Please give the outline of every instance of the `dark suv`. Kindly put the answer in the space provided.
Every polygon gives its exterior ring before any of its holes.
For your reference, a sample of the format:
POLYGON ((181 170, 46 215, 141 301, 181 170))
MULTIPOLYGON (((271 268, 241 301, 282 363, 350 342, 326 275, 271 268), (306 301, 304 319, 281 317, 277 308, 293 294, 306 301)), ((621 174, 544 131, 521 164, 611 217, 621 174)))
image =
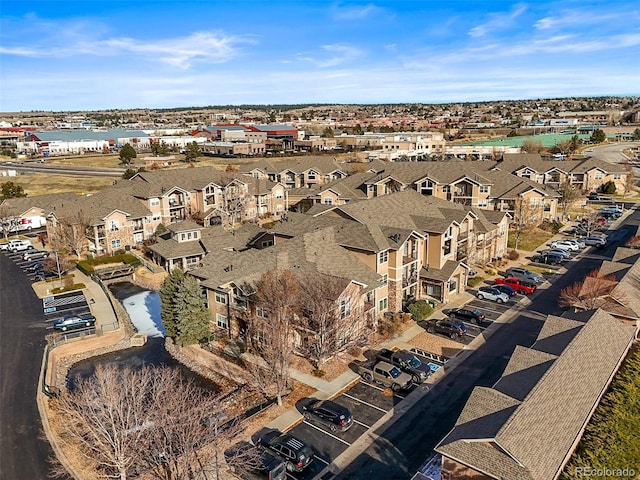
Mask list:
POLYGON ((343 432, 349 429, 353 424, 353 420, 351 412, 345 407, 329 400, 319 400, 315 399, 310 403, 303 406, 303 414, 306 420, 313 420, 324 425, 328 426, 331 431, 338 431, 343 432))
POLYGON ((244 480, 285 480, 287 475, 284 462, 262 449, 257 447, 246 441, 241 441, 228 448, 224 453, 225 460, 231 471, 244 480))
POLYGON ((446 335, 453 339, 457 339, 457 338, 466 334, 466 326, 462 322, 454 320, 446 319, 442 319, 440 320, 433 320, 427 323, 427 331, 430 333, 437 333, 446 335))
POLYGON ((464 321, 475 324, 480 323, 485 319, 485 315, 478 309, 456 308, 448 311, 447 314, 450 318, 452 318, 464 321))
POLYGON ((284 434, 278 430, 274 430, 265 434, 258 439, 258 444, 271 453, 280 458, 285 462, 286 470, 290 472, 299 472, 305 469, 313 460, 314 453, 312 448, 292 435, 285 433, 284 434))

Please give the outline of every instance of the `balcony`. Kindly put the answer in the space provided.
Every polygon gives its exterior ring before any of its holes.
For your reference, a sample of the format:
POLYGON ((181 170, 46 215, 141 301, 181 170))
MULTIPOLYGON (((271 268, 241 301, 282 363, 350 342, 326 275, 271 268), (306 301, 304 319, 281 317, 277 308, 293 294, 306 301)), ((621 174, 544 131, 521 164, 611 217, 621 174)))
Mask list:
POLYGON ((243 311, 247 311, 248 303, 246 299, 243 299, 239 297, 233 296, 232 296, 230 300, 229 307, 235 309, 243 311))
POLYGON ((417 261, 417 255, 414 253, 409 256, 403 256, 403 262, 402 260, 403 265, 406 265, 414 262, 417 261))
POLYGON ((462 250, 457 252, 455 257, 456 261, 463 261, 467 259, 468 255, 466 250, 462 250))
POLYGON ((417 274, 414 270, 410 275, 406 276, 403 276, 402 281, 402 288, 405 288, 417 282, 417 274))
POLYGON ((469 235, 469 231, 467 230, 465 231, 460 231, 457 237, 457 242, 459 243, 468 239, 469 235))

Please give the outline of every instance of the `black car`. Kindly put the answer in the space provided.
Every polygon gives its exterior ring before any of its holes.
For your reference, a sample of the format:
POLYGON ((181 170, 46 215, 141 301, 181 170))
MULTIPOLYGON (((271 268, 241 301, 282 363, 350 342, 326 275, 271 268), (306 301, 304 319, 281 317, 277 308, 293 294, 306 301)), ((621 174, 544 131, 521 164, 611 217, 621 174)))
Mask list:
POLYGON ((28 273, 35 273, 39 272, 43 270, 43 265, 42 261, 35 261, 23 267, 24 271, 28 273))
POLYGON ((285 464, 282 460, 272 455, 263 449, 257 447, 246 441, 240 441, 224 451, 225 460, 230 470, 243 479, 248 480, 285 480, 287 475, 285 464))
POLYGON ((95 325, 96 319, 93 315, 89 314, 83 314, 79 315, 68 315, 62 318, 53 321, 53 329, 64 331, 81 328, 90 327, 95 325))
POLYGON ((485 319, 485 315, 478 309, 456 308, 457 309, 452 309, 447 312, 447 315, 452 318, 464 321, 475 324, 480 323, 485 319))
POLYGON ((308 445, 297 438, 289 434, 280 432, 279 430, 274 430, 265 434, 257 440, 258 445, 262 447, 281 459, 285 462, 286 470, 290 472, 299 472, 303 470, 312 462, 314 454, 313 449, 308 445))
POLYGON ((437 333, 446 335, 453 339, 457 339, 457 338, 466 334, 466 326, 462 322, 454 320, 448 319, 443 319, 439 320, 435 320, 428 322, 427 327, 427 331, 430 333, 437 333))
POLYGON ((411 375, 414 383, 418 384, 422 383, 428 379, 432 373, 430 366, 417 358, 415 354, 407 350, 396 350, 396 351, 385 348, 382 348, 376 355, 377 359, 398 367, 403 371, 411 375))
POLYGON ((559 265, 563 263, 565 259, 561 256, 553 253, 544 254, 534 255, 531 259, 533 262, 551 265, 559 265))
POLYGON ((338 431, 343 432, 349 429, 353 424, 353 418, 351 412, 345 407, 329 400, 314 400, 310 403, 303 406, 303 415, 306 420, 313 420, 324 425, 328 426, 331 431, 338 431))
POLYGON ((35 280, 38 281, 43 281, 49 279, 58 278, 58 273, 42 269, 43 270, 36 270, 35 275, 35 280))
POLYGON ((503 293, 506 293, 509 297, 513 297, 517 294, 516 290, 512 287, 508 285, 500 284, 494 284, 492 287, 498 290, 503 293))

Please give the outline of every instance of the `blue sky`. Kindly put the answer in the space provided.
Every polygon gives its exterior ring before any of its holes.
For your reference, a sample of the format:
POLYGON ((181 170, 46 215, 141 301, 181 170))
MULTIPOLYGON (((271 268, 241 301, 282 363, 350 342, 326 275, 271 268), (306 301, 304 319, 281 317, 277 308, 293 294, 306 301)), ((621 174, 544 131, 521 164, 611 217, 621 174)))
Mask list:
POLYGON ((434 103, 577 96, 636 95, 640 94, 640 3, 633 1, 487 1, 438 0, 347 2, 301 0, 151 1, 48 1, 0 0, 0 111, 71 110, 147 107, 151 108, 240 104, 317 103, 434 103))

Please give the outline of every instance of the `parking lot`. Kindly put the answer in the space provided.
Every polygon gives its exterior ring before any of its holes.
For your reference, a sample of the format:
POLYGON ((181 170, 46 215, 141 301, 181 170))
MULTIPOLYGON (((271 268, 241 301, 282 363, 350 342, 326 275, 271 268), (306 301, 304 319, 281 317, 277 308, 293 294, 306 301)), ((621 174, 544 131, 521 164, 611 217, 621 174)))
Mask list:
MULTIPOLYGON (((53 329, 53 321, 61 318, 66 315, 90 313, 89 303, 82 290, 48 296, 42 299, 42 309, 44 322, 43 325, 48 331, 53 329)), ((16 264, 29 279, 32 283, 37 280, 35 271, 30 271, 29 267, 35 262, 21 259, 24 252, 11 252, 3 251, 3 254, 16 264)), ((95 332, 95 326, 84 328, 79 328, 67 333, 67 335, 78 334, 84 335, 95 332)), ((54 279, 51 283, 50 289, 61 286, 61 281, 54 279)))

